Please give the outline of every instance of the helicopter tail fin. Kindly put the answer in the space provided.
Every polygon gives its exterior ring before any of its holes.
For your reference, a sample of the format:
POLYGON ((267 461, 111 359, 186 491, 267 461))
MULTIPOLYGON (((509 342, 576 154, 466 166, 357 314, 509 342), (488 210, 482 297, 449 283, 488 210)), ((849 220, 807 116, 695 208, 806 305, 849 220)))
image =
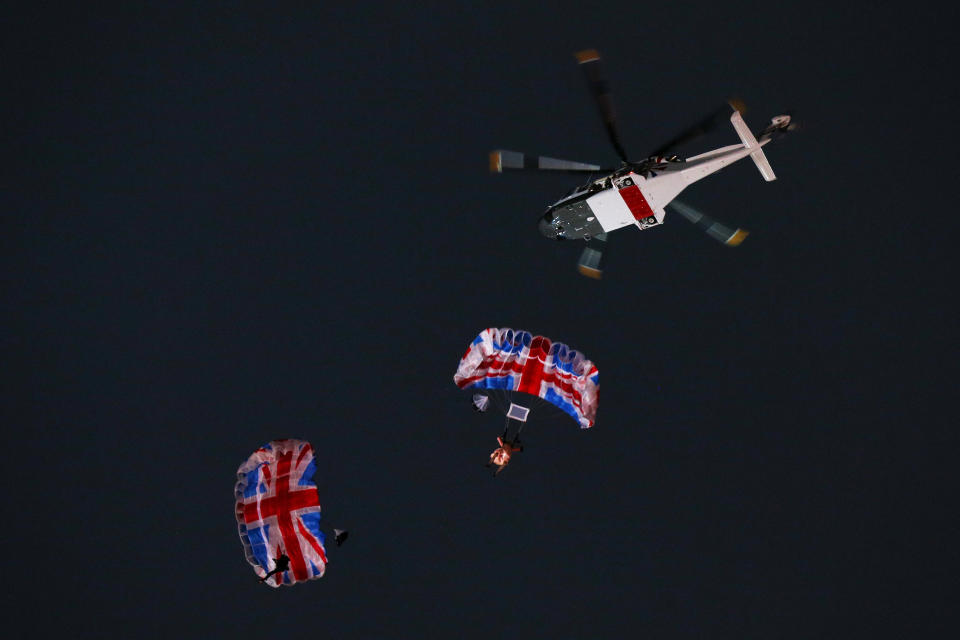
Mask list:
POLYGON ((752 150, 750 156, 759 170, 764 180, 769 181, 776 180, 776 176, 773 171, 764 153, 760 144, 747 126, 739 112, 735 110, 730 118, 732 124, 745 147, 752 150))

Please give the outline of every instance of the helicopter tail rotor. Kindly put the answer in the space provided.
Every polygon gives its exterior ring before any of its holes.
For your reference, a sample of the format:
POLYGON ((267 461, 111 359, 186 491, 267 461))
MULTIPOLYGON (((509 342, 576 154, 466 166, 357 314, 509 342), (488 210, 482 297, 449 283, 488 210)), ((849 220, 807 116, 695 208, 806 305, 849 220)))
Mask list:
POLYGON ((800 122, 796 119, 796 115, 793 111, 789 111, 784 114, 774 117, 767 126, 756 134, 757 139, 761 141, 766 138, 770 138, 775 139, 789 132, 796 131, 802 128, 800 122))

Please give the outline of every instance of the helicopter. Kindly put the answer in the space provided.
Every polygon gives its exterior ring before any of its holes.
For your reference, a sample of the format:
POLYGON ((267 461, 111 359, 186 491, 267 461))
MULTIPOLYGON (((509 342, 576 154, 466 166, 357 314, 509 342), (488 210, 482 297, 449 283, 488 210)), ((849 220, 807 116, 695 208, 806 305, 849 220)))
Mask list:
POLYGON ((610 141, 621 161, 616 168, 501 150, 492 151, 489 156, 491 173, 526 170, 589 175, 587 183, 576 186, 562 198, 548 207, 539 222, 539 231, 545 237, 561 241, 582 239, 587 243, 578 262, 579 273, 598 280, 603 272, 608 233, 630 225, 644 231, 663 224, 667 205, 726 246, 738 246, 750 232, 742 229, 731 229, 690 206, 675 199, 686 187, 745 157, 751 157, 765 181, 774 181, 776 177, 763 151, 765 145, 796 126, 789 114, 777 115, 759 134, 752 133, 742 118, 743 104, 736 100, 731 100, 656 149, 643 160, 631 162, 620 140, 611 92, 604 76, 600 56, 596 50, 589 49, 575 54, 600 113, 610 141), (685 158, 672 153, 674 149, 711 131, 727 119, 742 142, 685 158))

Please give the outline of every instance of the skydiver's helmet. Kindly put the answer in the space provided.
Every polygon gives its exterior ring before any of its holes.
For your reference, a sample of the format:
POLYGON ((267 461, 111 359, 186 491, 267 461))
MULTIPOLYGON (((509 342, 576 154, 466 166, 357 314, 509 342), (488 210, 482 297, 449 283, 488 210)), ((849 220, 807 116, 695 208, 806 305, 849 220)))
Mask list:
POLYGON ((488 396, 479 393, 473 395, 472 400, 472 404, 474 408, 477 412, 485 412, 489 408, 490 400, 488 396))

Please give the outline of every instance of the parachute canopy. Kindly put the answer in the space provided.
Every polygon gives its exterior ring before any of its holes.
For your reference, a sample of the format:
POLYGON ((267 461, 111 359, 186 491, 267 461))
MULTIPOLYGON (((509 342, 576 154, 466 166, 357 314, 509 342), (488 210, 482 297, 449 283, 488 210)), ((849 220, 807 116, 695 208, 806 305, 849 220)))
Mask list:
POLYGON ((473 341, 461 359, 453 381, 462 389, 473 388, 500 389, 525 393, 544 399, 569 415, 584 429, 594 426, 598 404, 599 370, 579 352, 543 336, 533 336, 529 332, 505 328, 488 328, 481 332, 473 341))
POLYGON ((235 489, 237 522, 247 561, 252 565, 256 574, 262 578, 276 566, 275 559, 284 554, 289 557, 289 569, 273 575, 267 582, 270 586, 290 585, 322 577, 327 560, 324 544, 324 536, 320 529, 321 510, 317 488, 312 479, 315 472, 315 462, 311 445, 307 441, 289 439, 272 441, 254 452, 238 469, 235 489))

